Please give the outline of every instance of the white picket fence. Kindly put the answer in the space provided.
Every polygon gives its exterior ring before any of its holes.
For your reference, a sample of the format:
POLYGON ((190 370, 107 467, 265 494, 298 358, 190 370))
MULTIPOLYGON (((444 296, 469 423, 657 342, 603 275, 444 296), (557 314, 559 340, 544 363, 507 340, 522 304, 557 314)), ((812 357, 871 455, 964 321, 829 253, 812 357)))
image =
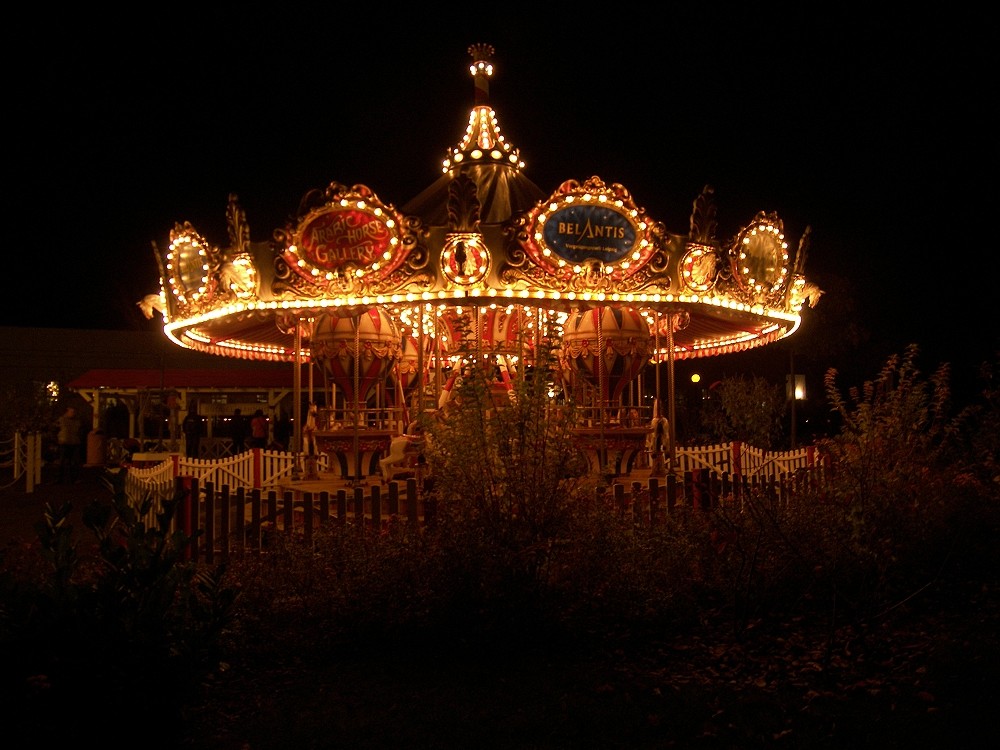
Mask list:
POLYGON ((696 447, 678 447, 676 451, 677 468, 680 472, 697 471, 705 468, 717 475, 728 474, 734 477, 773 478, 799 470, 813 468, 821 461, 821 456, 815 445, 788 451, 766 451, 739 441, 727 443, 696 447))
MULTIPOLYGON (((131 466, 127 469, 123 488, 127 497, 132 501, 151 496, 158 500, 169 499, 174 494, 176 477, 181 476, 197 478, 200 486, 208 484, 217 487, 269 490, 291 480, 297 466, 302 471, 302 456, 292 452, 253 448, 236 455, 218 459, 195 459, 172 453, 150 466, 131 466)), ((327 457, 322 454, 315 457, 318 471, 328 471, 327 457)), ((145 459, 140 463, 150 463, 145 459)))
MULTIPOLYGON (((227 487, 231 490, 275 489, 291 480, 297 463, 300 471, 304 468, 301 464, 302 456, 291 452, 253 448, 234 456, 217 459, 194 459, 175 454, 166 454, 162 461, 147 467, 131 467, 127 470, 124 489, 129 500, 137 500, 151 495, 159 500, 168 499, 174 493, 176 476, 197 477, 200 486, 227 487)), ((676 452, 677 473, 696 472, 707 469, 712 475, 756 479, 773 479, 817 466, 822 459, 814 445, 792 451, 765 451, 738 441, 716 445, 678 448, 676 452)), ((328 457, 320 454, 317 458, 317 471, 329 472, 328 457)))

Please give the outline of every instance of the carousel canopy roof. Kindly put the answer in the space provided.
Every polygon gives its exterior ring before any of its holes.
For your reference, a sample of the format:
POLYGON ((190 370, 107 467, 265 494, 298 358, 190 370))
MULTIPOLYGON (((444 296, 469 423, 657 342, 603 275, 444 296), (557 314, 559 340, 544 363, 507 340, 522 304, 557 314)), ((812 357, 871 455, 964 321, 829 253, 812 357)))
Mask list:
POLYGON ((778 214, 759 212, 733 239, 717 239, 713 190, 708 185, 694 201, 689 228, 681 233, 649 216, 622 184, 606 184, 599 176, 565 181, 548 194, 526 178, 518 150, 504 138, 488 95, 492 48, 482 44, 469 47, 475 98, 465 135, 446 154, 439 177, 400 209, 382 200, 369 186, 334 183, 303 195, 296 218, 264 241, 251 241, 247 219, 235 194, 228 197, 228 244, 215 245, 188 222, 175 224, 166 247, 154 247, 161 274, 161 290, 138 303, 150 318, 156 310, 163 316, 165 334, 180 346, 229 357, 283 361, 309 356, 311 327, 301 323, 324 317, 353 317, 377 307, 386 310, 404 334, 414 329, 415 310, 430 317, 452 309, 519 309, 562 318, 594 307, 623 306, 640 311, 648 320, 658 358, 671 346, 676 359, 716 355, 764 345, 789 335, 797 329, 803 304, 815 304, 822 292, 805 280, 804 269, 809 229, 791 252, 778 214))

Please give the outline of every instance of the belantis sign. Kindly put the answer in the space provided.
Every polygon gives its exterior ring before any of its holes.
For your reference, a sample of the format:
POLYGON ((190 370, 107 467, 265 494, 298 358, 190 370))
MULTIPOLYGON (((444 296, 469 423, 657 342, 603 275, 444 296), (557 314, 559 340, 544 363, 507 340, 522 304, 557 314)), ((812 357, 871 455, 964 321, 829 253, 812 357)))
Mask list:
POLYGON ((561 207, 546 216, 542 237, 545 245, 555 254, 570 263, 581 263, 591 259, 613 264, 634 251, 637 241, 638 233, 630 217, 624 212, 612 206, 587 204, 574 204, 561 207))

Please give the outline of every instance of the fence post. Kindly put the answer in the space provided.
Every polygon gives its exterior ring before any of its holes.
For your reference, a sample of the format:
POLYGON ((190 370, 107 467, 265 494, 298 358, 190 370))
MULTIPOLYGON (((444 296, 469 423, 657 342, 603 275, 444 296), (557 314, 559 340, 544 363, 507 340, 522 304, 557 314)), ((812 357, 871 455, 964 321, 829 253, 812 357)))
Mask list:
POLYGON ((337 490, 337 519, 339 524, 342 525, 346 524, 347 514, 347 494, 346 489, 342 488, 337 490))
POLYGON ((371 505, 372 527, 375 532, 379 533, 381 529, 381 485, 373 485, 371 488, 371 505))
POLYGON ((639 526, 645 526, 647 515, 643 503, 643 489, 641 481, 633 481, 631 484, 631 491, 633 507, 633 520, 639 526))
POLYGON ((242 485, 236 488, 235 499, 235 530, 238 535, 237 545, 241 551, 245 548, 246 542, 246 489, 242 485))
POLYGON ((659 522, 660 508, 659 481, 657 477, 650 477, 648 481, 649 497, 649 502, 650 508, 649 513, 650 525, 651 527, 659 522))
POLYGON ((612 493, 614 500, 615 506, 621 516, 624 516, 626 510, 625 487, 621 484, 616 483, 612 485, 612 493))
POLYGON ((244 542, 259 554, 261 547, 261 491, 258 489, 253 489, 249 492, 251 505, 251 516, 249 532, 249 537, 244 533, 244 542))
POLYGON ((358 524, 359 531, 363 531, 365 518, 364 505, 364 486, 354 486, 354 503, 355 523, 358 524))
POLYGON ((406 514, 408 523, 412 528, 416 528, 419 523, 419 514, 418 501, 419 503, 418 489, 419 483, 417 477, 411 477, 406 479, 406 497, 405 501, 406 507, 406 514))
POLYGON ((319 493, 319 524, 324 525, 328 523, 330 519, 330 496, 328 490, 324 490, 319 493))
POLYGON ((210 564, 214 563, 214 552, 216 537, 215 508, 216 510, 216 495, 214 483, 210 482, 205 482, 205 520, 204 524, 205 534, 205 544, 206 562, 210 564))
POLYGON ((702 469, 703 481, 707 487, 708 503, 708 508, 715 508, 720 506, 722 493, 721 488, 721 481, 719 476, 707 469, 702 469))
POLYGON ((42 466, 41 453, 41 434, 37 432, 24 434, 14 431, 14 444, 12 460, 13 472, 13 479, 16 480, 25 475, 25 490, 27 494, 33 493, 35 487, 41 484, 41 470, 42 466))
POLYGON ((198 480, 193 477, 175 477, 176 495, 178 502, 176 522, 185 539, 185 545, 181 556, 184 561, 190 561, 196 559, 196 546, 192 538, 193 534, 192 518, 196 500, 192 499, 197 495, 197 488, 198 480))
POLYGON ((699 510, 705 509, 707 490, 702 481, 702 469, 698 468, 685 472, 685 495, 689 494, 691 499, 689 504, 692 509, 699 510))
MULTIPOLYGON (((286 535, 291 535, 294 528, 294 492, 291 490, 286 490, 283 494, 283 509, 282 507, 284 531, 286 535)), ((256 452, 260 449, 254 449, 256 452)))
POLYGON ((232 529, 231 516, 233 509, 233 497, 228 484, 223 484, 221 488, 220 507, 220 518, 219 531, 220 551, 221 559, 224 563, 228 561, 230 549, 232 529))
POLYGON ((257 447, 252 449, 252 487, 257 488, 262 488, 262 449, 257 447))
POLYGON ((311 545, 313 540, 313 493, 310 491, 303 491, 302 496, 303 519, 304 529, 304 540, 307 545, 311 545))
POLYGON ((390 516, 399 516, 399 482, 393 481, 388 484, 387 511, 390 516))
POLYGON ((32 448, 31 453, 32 457, 30 465, 33 469, 34 474, 34 478, 32 482, 32 489, 41 484, 41 473, 43 464, 42 451, 42 434, 38 432, 32 434, 32 448))
POLYGON ((674 472, 670 472, 666 477, 666 512, 668 516, 673 514, 675 509, 677 500, 678 484, 677 477, 674 472))
POLYGON ((13 452, 12 456, 13 478, 15 480, 19 479, 26 468, 28 463, 27 448, 27 442, 22 437, 22 433, 15 431, 14 434, 13 452), (26 454, 22 461, 22 453, 26 454))
POLYGON ((35 474, 35 460, 33 448, 33 435, 28 434, 22 443, 21 433, 15 433, 14 470, 14 474, 15 478, 20 478, 22 471, 25 475, 25 489, 28 494, 33 492, 35 484, 34 480, 35 474))

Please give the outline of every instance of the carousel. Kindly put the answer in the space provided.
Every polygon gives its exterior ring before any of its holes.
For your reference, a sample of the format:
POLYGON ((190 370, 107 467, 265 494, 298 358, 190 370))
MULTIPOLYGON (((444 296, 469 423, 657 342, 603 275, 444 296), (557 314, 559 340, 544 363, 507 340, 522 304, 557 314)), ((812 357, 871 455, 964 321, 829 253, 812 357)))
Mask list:
POLYGON ((326 453, 337 474, 358 480, 379 474, 379 464, 391 460, 393 443, 422 415, 445 407, 469 368, 483 367, 499 395, 533 370, 543 349, 556 351, 553 396, 572 402, 579 417, 573 429, 593 471, 627 476, 640 462, 659 470, 672 464, 674 445, 674 361, 737 352, 771 343, 795 333, 803 306, 816 303, 821 292, 803 276, 809 229, 791 252, 777 213, 759 212, 732 239, 717 239, 713 190, 709 186, 694 200, 689 226, 679 233, 648 215, 622 184, 606 184, 599 176, 565 181, 548 194, 526 178, 518 149, 505 139, 489 99, 492 47, 481 44, 469 47, 475 95, 465 135, 445 153, 440 177, 399 209, 365 185, 331 184, 303 195, 295 218, 262 241, 253 241, 237 195, 228 197, 228 242, 216 246, 188 223, 176 223, 165 246, 153 245, 161 276, 159 294, 144 297, 143 310, 162 314, 165 334, 177 345, 224 357, 286 362, 294 367, 295 400, 301 410, 295 422, 294 448, 326 453))

